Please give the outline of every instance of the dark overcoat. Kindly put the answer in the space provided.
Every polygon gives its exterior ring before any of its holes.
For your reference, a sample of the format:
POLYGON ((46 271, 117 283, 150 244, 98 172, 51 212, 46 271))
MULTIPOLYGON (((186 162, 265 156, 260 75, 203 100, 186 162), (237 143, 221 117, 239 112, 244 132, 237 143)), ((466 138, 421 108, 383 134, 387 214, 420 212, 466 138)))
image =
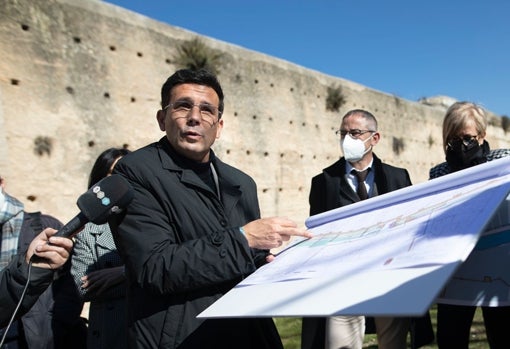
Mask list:
MULTIPOLYGON (((310 210, 310 215, 314 215, 351 204, 360 201, 359 197, 349 184, 346 178, 346 161, 343 157, 325 169, 319 174, 312 178, 311 187, 309 198, 310 210)), ((374 171, 374 187, 375 195, 380 195, 412 185, 408 171, 405 169, 392 166, 384 163, 373 153, 373 162, 371 170, 374 171)), ((324 348, 325 344, 325 318, 304 318, 302 328, 302 349, 307 349, 324 348)), ((427 343, 433 339, 433 335, 429 316, 428 314, 421 318, 413 319, 412 326, 412 335, 413 347, 418 347, 423 343, 427 343), (414 328, 421 328, 416 339, 414 328)), ((375 331, 372 328, 370 332, 375 331)))
POLYGON ((116 166, 115 172, 127 178, 134 190, 134 198, 123 217, 119 217, 110 223, 118 250, 125 262, 128 281, 128 345, 133 348, 282 348, 281 342, 272 319, 219 319, 207 320, 196 318, 200 313, 263 263, 268 251, 252 250, 238 227, 260 217, 259 207, 255 182, 246 174, 222 162, 212 154, 212 163, 217 174, 220 191, 220 197, 174 152, 165 137, 158 141, 123 157, 116 166))

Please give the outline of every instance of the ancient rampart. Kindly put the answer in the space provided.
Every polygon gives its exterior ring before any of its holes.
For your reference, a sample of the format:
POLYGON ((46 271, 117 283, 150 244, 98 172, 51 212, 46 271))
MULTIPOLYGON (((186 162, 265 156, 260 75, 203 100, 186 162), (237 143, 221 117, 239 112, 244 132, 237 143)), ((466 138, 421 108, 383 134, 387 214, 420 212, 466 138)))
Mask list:
MULTIPOLYGON (((162 137, 155 119, 161 84, 176 68, 173 61, 177 48, 184 42, 196 37, 195 33, 164 24, 112 5, 97 1, 45 0, 3 0, 0 12, 0 175, 7 177, 7 191, 25 202, 28 210, 42 210, 66 221, 77 213, 76 199, 86 189, 87 177, 96 156, 107 147, 127 145, 132 150, 162 137)), ((408 168, 414 183, 426 181, 429 167, 443 160, 440 131, 445 106, 430 106, 371 89, 356 83, 304 68, 288 62, 207 37, 200 37, 207 46, 223 52, 222 69, 219 76, 226 94, 225 122, 224 132, 214 148, 221 159, 240 168, 254 177, 257 182, 263 215, 285 215, 302 222, 308 215, 308 195, 310 178, 341 156, 335 132, 342 114, 353 108, 364 108, 374 113, 379 120, 382 139, 375 152, 386 162, 408 168), (336 112, 326 111, 327 90, 331 87, 341 87, 346 103, 336 112)), ((493 148, 510 146, 497 117, 492 114, 488 140, 493 148)))

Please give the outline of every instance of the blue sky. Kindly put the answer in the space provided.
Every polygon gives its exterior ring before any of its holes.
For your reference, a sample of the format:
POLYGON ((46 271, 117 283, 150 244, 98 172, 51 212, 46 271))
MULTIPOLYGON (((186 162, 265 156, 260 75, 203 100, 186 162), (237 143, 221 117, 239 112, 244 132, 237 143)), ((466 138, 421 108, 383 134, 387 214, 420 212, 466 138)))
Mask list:
POLYGON ((237 0, 197 0, 181 1, 157 0, 108 0, 108 2, 171 25, 286 60, 329 75, 353 81, 374 89, 415 101, 423 97, 446 95, 457 99, 477 102, 496 114, 510 116, 510 0, 429 0, 425 1, 405 0, 237 0))

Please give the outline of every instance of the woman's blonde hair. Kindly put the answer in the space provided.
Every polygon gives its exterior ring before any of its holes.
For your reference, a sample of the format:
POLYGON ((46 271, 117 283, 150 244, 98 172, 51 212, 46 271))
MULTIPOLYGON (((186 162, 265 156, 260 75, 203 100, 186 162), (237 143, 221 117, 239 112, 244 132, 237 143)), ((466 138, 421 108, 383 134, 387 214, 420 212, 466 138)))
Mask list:
POLYGON ((474 121, 478 136, 486 137, 487 119, 484 109, 478 105, 472 102, 460 101, 462 102, 457 102, 450 106, 446 113, 443 122, 443 149, 446 153, 448 142, 455 137, 467 126, 470 121, 474 121))

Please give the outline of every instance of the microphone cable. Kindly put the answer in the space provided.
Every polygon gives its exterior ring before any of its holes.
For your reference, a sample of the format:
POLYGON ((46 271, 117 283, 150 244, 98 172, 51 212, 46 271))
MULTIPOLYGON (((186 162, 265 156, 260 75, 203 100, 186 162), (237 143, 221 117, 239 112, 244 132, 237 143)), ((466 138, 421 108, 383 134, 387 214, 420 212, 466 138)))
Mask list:
POLYGON ((30 259, 28 266, 27 280, 17 305, 10 320, 8 324, 5 328, 5 331, 0 342, 0 349, 2 348, 5 340, 7 336, 9 330, 12 324, 21 305, 30 282, 31 269, 32 265, 32 260, 30 259))

